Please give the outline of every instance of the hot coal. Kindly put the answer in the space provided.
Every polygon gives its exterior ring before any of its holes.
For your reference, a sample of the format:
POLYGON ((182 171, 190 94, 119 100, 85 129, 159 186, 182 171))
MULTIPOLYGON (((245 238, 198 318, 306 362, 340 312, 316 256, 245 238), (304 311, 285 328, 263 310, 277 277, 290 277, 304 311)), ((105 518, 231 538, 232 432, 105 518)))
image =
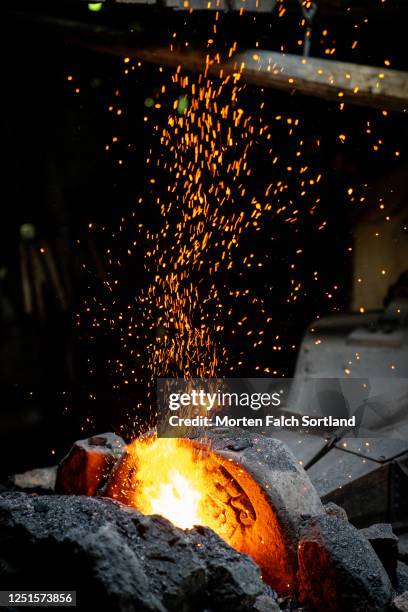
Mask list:
POLYGON ((388 610, 392 594, 392 587, 387 574, 372 546, 360 531, 344 520, 331 516, 318 516, 306 521, 302 529, 299 547, 299 568, 300 592, 302 600, 308 603, 313 610, 324 610, 328 612, 341 612, 346 611, 361 612, 374 611, 379 612, 388 610))
MULTIPOLYGON (((230 510, 238 510, 236 529, 242 512, 251 510, 239 532, 245 541, 255 544, 271 525, 283 555, 292 554, 293 581, 291 594, 273 589, 262 581, 259 567, 230 541, 231 547, 212 530, 202 526, 184 531, 161 516, 147 516, 128 506, 139 482, 133 482, 134 468, 129 451, 125 451, 121 442, 113 452, 107 443, 117 438, 108 434, 77 442, 58 468, 60 481, 68 494, 72 485, 78 492, 86 482, 93 497, 45 494, 50 486, 49 470, 32 470, 9 481, 14 490, 0 495, 0 571, 7 588, 43 588, 78 591, 79 608, 92 610, 95 606, 114 611, 159 611, 180 609, 184 612, 215 612, 219 610, 245 612, 307 611, 348 612, 377 612, 396 609, 391 599, 408 591, 408 567, 399 561, 394 575, 398 542, 389 525, 383 524, 360 530, 351 525, 344 510, 331 502, 323 507, 308 477, 281 442, 243 432, 218 431, 204 439, 191 440, 192 447, 202 449, 208 475, 215 482, 209 493, 230 510), (100 496, 115 493, 116 500, 100 496), (15 493, 15 487, 25 487, 26 491, 15 493), (295 607, 299 598, 305 607, 295 607), (393 589, 388 576, 393 578, 393 589), (101 489, 108 478, 109 484, 101 489)), ((262 537, 263 560, 279 585, 280 566, 274 560, 274 539, 262 537)))
POLYGON ((265 588, 260 576, 260 571, 253 561, 231 548, 208 528, 199 527, 186 531, 177 528, 164 518, 157 516, 146 516, 113 500, 78 496, 38 495, 12 492, 0 494, 0 560, 2 571, 2 582, 9 589, 29 589, 76 590, 79 609, 100 609, 124 612, 163 612, 167 610, 182 610, 186 612, 198 612, 202 610, 243 611, 253 610, 257 597, 264 593, 265 588))
POLYGON ((87 439, 75 441, 67 456, 63 458, 58 467, 55 488, 57 493, 93 496, 103 486, 116 462, 121 458, 125 448, 125 443, 121 437, 113 433, 108 432, 103 434, 93 436, 87 439))
MULTIPOLYGON (((302 516, 324 514, 324 508, 311 481, 290 450, 280 441, 242 430, 214 429, 204 437, 181 441, 182 445, 198 452, 206 472, 204 494, 205 508, 209 513, 209 521, 204 523, 213 529, 234 548, 252 557, 261 568, 264 580, 281 595, 292 597, 297 591, 297 552, 302 516)), ((135 493, 141 486, 141 479, 134 448, 129 447, 113 470, 106 487, 106 495, 129 505, 134 504, 135 493)), ((162 465, 174 450, 169 444, 177 445, 178 441, 158 439, 154 443, 158 458, 161 446, 165 443, 162 465)), ((152 475, 155 481, 160 467, 152 475)), ((177 455, 174 455, 173 462, 177 465, 177 455)))

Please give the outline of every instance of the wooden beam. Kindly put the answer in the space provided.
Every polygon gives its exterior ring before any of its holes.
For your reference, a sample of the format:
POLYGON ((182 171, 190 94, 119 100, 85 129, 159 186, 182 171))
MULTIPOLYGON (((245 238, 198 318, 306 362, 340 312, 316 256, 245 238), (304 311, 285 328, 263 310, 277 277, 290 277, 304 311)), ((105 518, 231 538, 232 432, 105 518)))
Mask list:
MULTIPOLYGON (((208 58, 200 51, 171 51, 167 48, 143 49, 126 48, 116 49, 123 55, 159 65, 176 66, 181 65, 185 70, 197 72, 207 70, 210 75, 216 77, 241 73, 242 80, 249 84, 322 98, 387 110, 403 112, 408 111, 408 72, 317 58, 304 58, 300 56, 268 51, 252 50, 237 54, 228 62, 206 64, 208 58)), ((90 45, 98 50, 107 50, 103 45, 90 45)))
POLYGON ((304 58, 299 56, 266 51, 253 50, 237 55, 233 58, 235 64, 244 64, 243 77, 246 82, 287 91, 297 91, 303 94, 389 110, 408 111, 408 72, 310 57, 304 58))
POLYGON ((231 60, 218 63, 212 62, 208 63, 208 56, 201 50, 172 50, 167 47, 152 47, 139 48, 132 46, 134 38, 127 32, 112 30, 106 26, 78 23, 52 17, 40 17, 21 13, 14 16, 22 20, 33 22, 71 43, 97 51, 122 56, 126 56, 156 64, 176 67, 180 65, 187 71, 202 72, 206 69, 211 76, 217 77, 240 73, 243 81, 254 85, 343 102, 394 111, 408 112, 408 72, 317 58, 309 58, 270 51, 250 50, 235 55, 231 60))

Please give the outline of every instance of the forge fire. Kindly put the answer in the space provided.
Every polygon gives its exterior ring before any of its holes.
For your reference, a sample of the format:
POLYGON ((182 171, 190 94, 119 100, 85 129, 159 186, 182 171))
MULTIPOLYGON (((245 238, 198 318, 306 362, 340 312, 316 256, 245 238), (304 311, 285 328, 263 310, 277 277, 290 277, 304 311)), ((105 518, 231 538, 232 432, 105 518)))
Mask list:
POLYGON ((408 612, 408 155, 408 61, 404 46, 408 9, 402 0, 109 0, 100 2, 2 0, 2 130, 3 164, 0 257, 0 609, 58 606, 117 612, 408 612))
MULTIPOLYGON (((161 515, 183 530, 201 526, 209 527, 236 550, 247 554, 261 566, 263 579, 283 594, 294 593, 296 542, 300 513, 322 513, 321 503, 311 484, 287 449, 277 441, 271 447, 265 437, 242 433, 225 435, 221 430, 213 435, 195 439, 161 439, 152 434, 136 440, 126 448, 113 467, 103 460, 109 452, 106 447, 98 448, 92 443, 80 443, 64 461, 57 476, 57 492, 81 492, 74 468, 81 465, 94 485, 87 493, 95 494, 100 490, 106 495, 147 515, 161 515), (275 463, 290 471, 286 478, 272 475, 269 466, 275 463)), ((98 441, 103 445, 103 435, 98 441)))
MULTIPOLYGON (((397 538, 389 525, 376 525, 359 530, 349 522, 345 511, 334 503, 323 505, 312 483, 289 449, 279 441, 238 429, 233 433, 221 428, 203 438, 185 439, 159 439, 153 434, 138 439, 126 446, 118 436, 108 433, 77 441, 58 467, 53 495, 41 471, 16 481, 19 485, 48 487, 48 495, 9 492, 0 501, 2 513, 7 519, 6 535, 18 526, 21 546, 39 546, 47 569, 47 550, 55 550, 59 563, 70 563, 74 554, 81 584, 93 579, 88 566, 98 575, 96 591, 109 600, 114 596, 109 582, 123 567, 121 559, 128 565, 128 572, 144 576, 144 589, 133 588, 131 596, 138 610, 149 610, 149 597, 161 593, 156 610, 163 604, 169 609, 175 609, 175 601, 185 601, 193 610, 198 597, 204 607, 211 600, 228 609, 256 610, 261 602, 276 610, 277 602, 297 602, 314 610, 334 602, 333 610, 343 610, 350 596, 358 609, 387 610, 393 589, 399 582, 396 563, 397 538), (103 541, 108 546, 117 566, 106 565, 103 541), (95 533, 94 538, 85 537, 81 530, 84 524, 95 533), (55 549, 54 542, 63 532, 64 547, 55 549), (131 560, 135 553, 140 560, 134 566, 131 560), (54 519, 59 515, 64 518, 61 524, 54 519)), ((25 575, 29 568, 21 558, 18 562, 18 575, 25 575)))
MULTIPOLYGON (((182 528, 191 528, 196 525, 205 525, 211 527, 216 523, 214 519, 211 524, 207 504, 207 499, 210 488, 209 481, 209 476, 205 468, 205 459, 199 458, 192 448, 185 446, 177 440, 152 438, 144 440, 135 440, 129 448, 130 461, 134 472, 134 483, 129 497, 124 493, 128 504, 135 507, 145 514, 158 514, 167 518, 174 524, 182 528)), ((124 483, 117 482, 118 487, 124 486, 124 483)))

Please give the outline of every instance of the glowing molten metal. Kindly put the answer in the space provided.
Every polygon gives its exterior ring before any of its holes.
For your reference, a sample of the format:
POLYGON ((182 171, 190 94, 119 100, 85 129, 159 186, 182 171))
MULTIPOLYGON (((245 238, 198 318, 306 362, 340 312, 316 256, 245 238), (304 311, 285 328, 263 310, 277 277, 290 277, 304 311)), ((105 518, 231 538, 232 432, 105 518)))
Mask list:
POLYGON ((131 504, 145 514, 160 514, 181 528, 190 528, 196 525, 210 525, 205 515, 203 503, 207 489, 205 472, 202 464, 195 455, 193 449, 182 445, 177 439, 156 439, 136 440, 129 448, 136 470, 137 484, 131 504))

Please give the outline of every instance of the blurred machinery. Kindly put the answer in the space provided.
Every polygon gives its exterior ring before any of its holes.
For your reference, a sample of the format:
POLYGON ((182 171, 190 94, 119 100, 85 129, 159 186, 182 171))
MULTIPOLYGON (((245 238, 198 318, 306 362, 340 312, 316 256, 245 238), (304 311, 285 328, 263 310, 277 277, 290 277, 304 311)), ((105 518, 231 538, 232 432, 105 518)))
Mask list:
POLYGON ((408 298, 400 298, 391 301, 383 312, 364 314, 343 314, 328 316, 314 322, 307 330, 302 342, 288 404, 292 413, 322 415, 337 412, 337 416, 357 415, 360 426, 355 438, 351 432, 335 431, 313 435, 309 432, 282 431, 276 436, 289 445, 301 463, 305 466, 323 501, 333 501, 345 508, 351 521, 361 527, 374 522, 391 522, 396 530, 405 530, 408 526, 408 346, 408 298), (344 391, 351 388, 355 405, 335 406, 333 402, 334 394, 343 387, 344 391), (315 402, 317 386, 319 401, 315 402))

